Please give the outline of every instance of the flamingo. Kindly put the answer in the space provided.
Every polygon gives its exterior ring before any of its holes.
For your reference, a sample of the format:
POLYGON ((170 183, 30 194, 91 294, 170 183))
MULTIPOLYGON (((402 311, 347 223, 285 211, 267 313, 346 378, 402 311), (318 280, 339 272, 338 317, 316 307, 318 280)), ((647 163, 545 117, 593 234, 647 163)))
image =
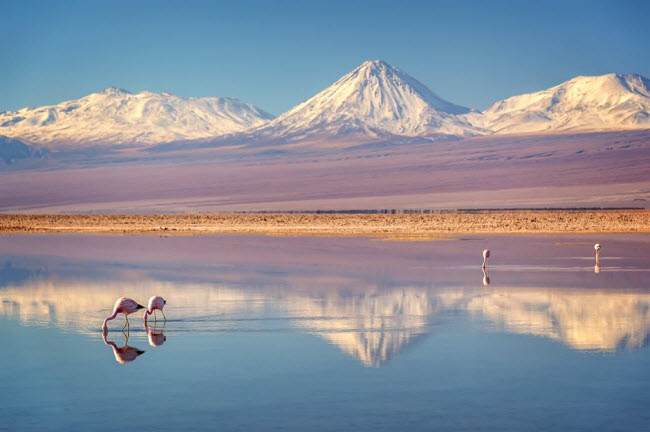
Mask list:
POLYGON ((152 296, 149 300, 147 309, 145 311, 143 317, 145 327, 147 323, 147 317, 152 314, 154 315, 154 319, 156 322, 156 316, 155 311, 160 310, 163 315, 165 324, 166 322, 166 317, 164 313, 163 309, 166 304, 166 302, 162 297, 158 296, 152 296))
POLYGON ((116 300, 113 310, 112 314, 105 319, 102 328, 104 335, 108 332, 107 322, 116 318, 117 315, 121 313, 125 315, 125 324, 122 329, 123 331, 124 327, 130 328, 128 319, 128 315, 140 309, 142 309, 145 307, 130 298, 122 297, 116 300))
POLYGON ((596 252, 596 265, 599 266, 599 256, 601 248, 601 245, 597 243, 597 244, 594 245, 594 249, 596 252))
POLYGON ((133 361, 139 356, 146 352, 134 347, 128 346, 128 336, 127 336, 123 347, 118 347, 113 341, 107 340, 105 332, 102 336, 104 343, 112 348, 115 358, 117 362, 122 364, 133 361))
POLYGON ((485 249, 483 252, 483 258, 484 258, 482 267, 485 268, 486 268, 488 263, 488 259, 490 256, 490 251, 489 249, 485 249))

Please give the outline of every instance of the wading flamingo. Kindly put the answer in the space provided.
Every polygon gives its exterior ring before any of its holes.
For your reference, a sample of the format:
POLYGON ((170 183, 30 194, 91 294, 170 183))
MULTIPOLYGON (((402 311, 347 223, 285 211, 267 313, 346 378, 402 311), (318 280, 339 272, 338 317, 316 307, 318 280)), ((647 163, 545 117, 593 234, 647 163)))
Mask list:
POLYGON ((104 334, 108 332, 107 321, 115 319, 118 314, 124 314, 125 318, 125 323, 122 330, 126 327, 130 329, 128 318, 128 315, 140 309, 143 309, 144 307, 133 300, 125 297, 122 297, 116 300, 114 308, 112 314, 105 319, 102 328, 104 334))
POLYGON ((128 335, 125 339, 124 346, 118 347, 113 341, 107 340, 105 332, 102 337, 105 344, 111 347, 115 356, 115 360, 119 363, 123 364, 135 360, 139 356, 146 352, 134 347, 128 346, 128 335))
POLYGON ((149 300, 147 309, 145 311, 143 317, 145 327, 147 324, 147 316, 153 314, 154 316, 154 322, 156 322, 156 316, 155 311, 160 310, 163 315, 165 324, 166 322, 166 317, 164 313, 163 309, 166 304, 166 302, 162 297, 158 296, 152 296, 149 300))
POLYGON ((488 259, 490 256, 490 250, 487 249, 483 251, 483 258, 484 258, 482 267, 485 268, 486 268, 488 263, 488 259))
POLYGON ((600 244, 596 244, 594 245, 594 249, 596 252, 596 265, 599 266, 599 256, 601 248, 601 246, 600 244))

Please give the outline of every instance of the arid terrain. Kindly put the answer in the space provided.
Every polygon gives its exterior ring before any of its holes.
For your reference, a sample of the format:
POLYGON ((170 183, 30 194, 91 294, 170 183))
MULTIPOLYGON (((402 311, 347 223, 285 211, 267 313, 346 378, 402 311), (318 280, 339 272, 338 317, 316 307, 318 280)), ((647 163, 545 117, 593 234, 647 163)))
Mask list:
POLYGON ((373 236, 388 238, 429 238, 448 234, 533 233, 579 233, 612 232, 625 233, 650 232, 650 210, 512 210, 508 211, 484 211, 448 212, 424 214, 285 214, 278 213, 268 214, 134 215, 0 215, 0 233, 117 233, 140 234, 209 234, 232 233, 279 235, 373 236))
POLYGON ((130 214, 215 213, 249 211, 286 212, 291 211, 409 209, 563 208, 646 207, 650 205, 650 133, 646 131, 538 136, 484 137, 448 142, 374 144, 365 148, 313 151, 279 148, 270 153, 251 155, 217 148, 161 155, 154 160, 137 159, 96 165, 82 163, 74 167, 57 165, 55 160, 42 161, 50 168, 18 169, 0 166, 0 213, 61 214, 82 213, 105 214, 130 214))

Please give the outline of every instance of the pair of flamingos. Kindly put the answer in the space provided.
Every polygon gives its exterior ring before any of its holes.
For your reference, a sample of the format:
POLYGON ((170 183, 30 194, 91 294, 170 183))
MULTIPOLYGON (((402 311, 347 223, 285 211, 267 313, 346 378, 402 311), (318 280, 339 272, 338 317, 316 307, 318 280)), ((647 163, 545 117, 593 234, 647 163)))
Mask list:
MULTIPOLYGON (((107 322, 116 318, 118 314, 124 314, 125 318, 125 323, 122 329, 123 330, 125 326, 128 330, 130 328, 128 319, 128 315, 141 309, 145 309, 146 308, 130 298, 122 297, 116 301, 112 314, 105 319, 102 328, 103 332, 107 333, 108 329, 107 322)), ((153 296, 149 299, 148 306, 144 312, 143 319, 146 327, 147 321, 147 317, 152 314, 154 315, 154 319, 156 319, 155 311, 160 310, 163 315, 166 324, 166 317, 163 310, 166 302, 161 296, 153 296)))
MULTIPOLYGON (((483 263, 482 267, 484 270, 484 276, 485 274, 485 268, 486 270, 488 264, 488 260, 490 256, 490 250, 486 248, 483 252, 483 263)), ((601 245, 597 243, 597 244, 594 245, 594 249, 596 253, 596 267, 599 267, 599 256, 601 248, 601 245)), ((489 283, 489 277, 488 279, 488 285, 489 283)))

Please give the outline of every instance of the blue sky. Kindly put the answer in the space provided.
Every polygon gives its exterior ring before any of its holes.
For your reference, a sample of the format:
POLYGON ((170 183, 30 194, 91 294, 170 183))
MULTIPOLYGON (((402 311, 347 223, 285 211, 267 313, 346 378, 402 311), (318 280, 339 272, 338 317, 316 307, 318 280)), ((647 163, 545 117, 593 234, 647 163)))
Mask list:
POLYGON ((0 110, 13 110, 25 106, 36 106, 74 99, 113 85, 133 91, 167 91, 184 96, 235 96, 277 115, 327 86, 365 60, 382 59, 416 77, 435 92, 454 103, 482 109, 497 100, 519 93, 544 89, 578 75, 637 72, 650 77, 650 1, 573 2, 495 1, 243 1, 222 2, 174 1, 64 1, 58 2, 0 0, 0 53, 0 110))

